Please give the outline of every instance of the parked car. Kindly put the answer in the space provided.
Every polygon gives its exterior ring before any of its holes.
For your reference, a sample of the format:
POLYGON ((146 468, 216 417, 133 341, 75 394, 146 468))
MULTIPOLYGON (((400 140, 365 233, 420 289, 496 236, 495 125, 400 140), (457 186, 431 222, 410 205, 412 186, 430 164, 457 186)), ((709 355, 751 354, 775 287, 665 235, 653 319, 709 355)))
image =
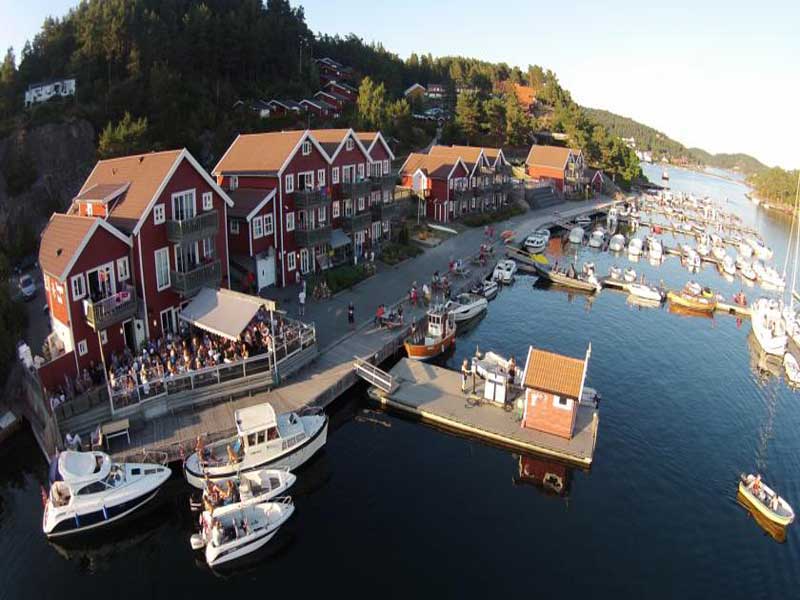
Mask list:
POLYGON ((27 274, 25 274, 20 277, 18 282, 18 286, 23 298, 26 300, 30 300, 36 297, 37 290, 36 285, 32 277, 27 274))

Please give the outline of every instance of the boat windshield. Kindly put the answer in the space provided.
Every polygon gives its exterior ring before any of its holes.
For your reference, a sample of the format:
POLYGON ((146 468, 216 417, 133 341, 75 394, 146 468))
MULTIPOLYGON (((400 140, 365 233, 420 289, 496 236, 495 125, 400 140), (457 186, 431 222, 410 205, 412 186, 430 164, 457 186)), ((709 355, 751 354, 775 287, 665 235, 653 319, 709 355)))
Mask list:
POLYGON ((112 488, 122 486, 126 481, 126 473, 124 468, 120 465, 114 464, 111 469, 104 482, 108 487, 112 488))

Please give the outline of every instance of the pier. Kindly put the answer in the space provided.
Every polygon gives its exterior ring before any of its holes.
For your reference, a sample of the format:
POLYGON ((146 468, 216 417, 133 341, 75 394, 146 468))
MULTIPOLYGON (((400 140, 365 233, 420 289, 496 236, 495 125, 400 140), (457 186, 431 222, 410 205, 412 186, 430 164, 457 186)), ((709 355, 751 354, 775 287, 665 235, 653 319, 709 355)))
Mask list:
POLYGON ((521 409, 509 410, 482 400, 484 381, 478 378, 474 392, 468 394, 461 391, 461 375, 452 370, 404 358, 388 374, 393 385, 390 392, 374 386, 368 391, 371 397, 385 406, 421 420, 457 433, 509 448, 553 457, 587 468, 592 464, 596 442, 599 421, 598 410, 592 406, 581 404, 578 410, 574 436, 570 439, 521 427, 521 409))

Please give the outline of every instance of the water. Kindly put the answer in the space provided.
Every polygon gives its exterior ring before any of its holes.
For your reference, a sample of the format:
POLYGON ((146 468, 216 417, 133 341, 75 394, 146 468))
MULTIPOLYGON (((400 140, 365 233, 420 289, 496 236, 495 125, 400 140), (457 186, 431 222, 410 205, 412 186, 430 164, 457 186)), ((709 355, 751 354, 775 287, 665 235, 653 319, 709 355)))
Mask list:
MULTIPOLYGON (((593 344, 588 383, 603 392, 595 465, 589 473, 538 460, 525 462, 529 470, 554 472, 566 482, 567 494, 560 496, 521 482, 519 458, 509 452, 444 433, 370 408, 361 388, 340 403, 325 452, 303 471, 292 494, 298 507, 294 517, 258 560, 223 576, 211 573, 187 545, 194 523, 186 506, 186 486, 176 477, 167 491, 168 500, 158 511, 105 544, 62 548, 47 543, 40 531, 39 483, 45 480, 45 465, 29 436, 20 435, 4 451, 0 466, 0 597, 116 598, 235 597, 245 594, 302 597, 323 593, 342 595, 497 597, 535 592, 564 597, 772 597, 794 594, 798 583, 798 525, 790 526, 785 544, 775 543, 735 501, 738 473, 757 469, 800 509, 798 463, 799 397, 783 383, 780 366, 760 360, 749 337, 749 324, 721 314, 713 319, 682 317, 663 309, 641 309, 628 305, 624 296, 606 290, 595 299, 533 288, 525 276, 501 292, 485 318, 462 338, 449 362, 453 367, 479 346, 523 359, 529 344, 580 357, 593 344)), ((729 205, 765 233, 780 266, 789 229, 784 218, 765 215, 746 201, 740 184, 671 168, 671 187, 729 199, 729 205)), ((690 278, 673 257, 656 269, 643 261, 632 266, 649 277, 677 287, 690 278)), ((708 267, 693 277, 729 296, 739 289, 708 267)), ((582 250, 580 260, 591 256, 602 273, 613 262, 627 266, 628 260, 582 250)))

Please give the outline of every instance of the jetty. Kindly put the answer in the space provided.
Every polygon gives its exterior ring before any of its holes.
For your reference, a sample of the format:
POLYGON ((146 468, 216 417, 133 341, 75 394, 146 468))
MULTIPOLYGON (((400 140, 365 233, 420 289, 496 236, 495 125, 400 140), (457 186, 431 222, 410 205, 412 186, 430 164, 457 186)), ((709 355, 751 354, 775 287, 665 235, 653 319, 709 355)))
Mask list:
POLYGON ((385 385, 373 385, 369 390, 369 395, 380 404, 441 428, 490 443, 524 452, 554 457, 585 468, 592 464, 596 444, 599 420, 597 407, 583 403, 578 407, 573 436, 569 439, 541 431, 522 427, 521 397, 516 395, 510 404, 516 406, 510 410, 487 401, 482 401, 485 381, 477 378, 474 394, 470 382, 468 394, 461 391, 461 375, 453 370, 404 358, 387 373, 380 376, 385 385))

